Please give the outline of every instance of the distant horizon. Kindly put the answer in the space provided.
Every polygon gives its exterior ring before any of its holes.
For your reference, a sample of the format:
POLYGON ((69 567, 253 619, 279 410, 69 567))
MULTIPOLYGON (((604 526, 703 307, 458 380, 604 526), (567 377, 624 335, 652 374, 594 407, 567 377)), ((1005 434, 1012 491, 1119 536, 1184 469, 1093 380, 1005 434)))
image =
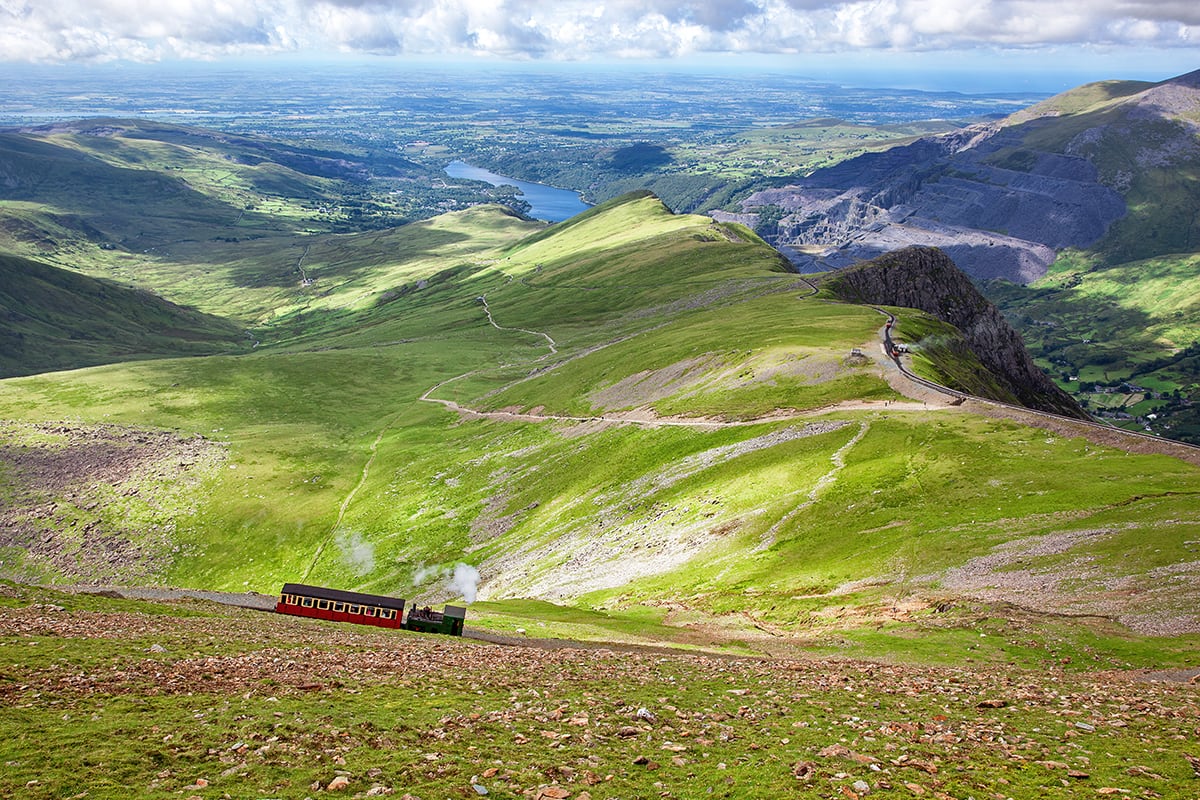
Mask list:
POLYGON ((852 56, 816 60, 806 57, 732 55, 725 57, 658 59, 617 59, 578 61, 520 60, 486 57, 464 58, 436 58, 424 56, 365 56, 358 54, 319 54, 281 53, 259 58, 237 57, 210 60, 110 61, 99 63, 17 63, 0 61, 0 86, 23 75, 36 75, 41 79, 118 76, 192 76, 232 73, 269 75, 304 67, 314 70, 313 77, 318 80, 321 70, 360 70, 373 74, 390 71, 417 72, 492 70, 503 73, 578 74, 671 74, 753 76, 787 75, 791 79, 852 87, 977 94, 1033 93, 1051 95, 1088 83, 1107 80, 1163 81, 1200 69, 1200 55, 1191 64, 1176 58, 1164 58, 1131 66, 1099 59, 1088 60, 1011 58, 980 63, 944 53, 895 58, 852 56))

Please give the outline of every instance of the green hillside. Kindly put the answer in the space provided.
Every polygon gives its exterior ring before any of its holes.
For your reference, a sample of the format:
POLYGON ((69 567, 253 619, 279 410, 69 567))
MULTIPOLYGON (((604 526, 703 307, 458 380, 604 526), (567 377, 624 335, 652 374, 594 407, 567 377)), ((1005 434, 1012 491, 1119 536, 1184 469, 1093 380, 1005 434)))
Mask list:
MULTIPOLYGON (((29 374, 0 379, 0 648, 0 797, 87 798, 362 796, 547 798, 837 796, 992 797, 1173 796, 1194 781, 1195 676, 1200 667, 1200 450, 983 401, 948 396, 906 378, 880 348, 883 332, 912 347, 904 365, 934 380, 1010 398, 961 330, 914 309, 859 304, 800 274, 747 227, 673 212, 646 190, 623 195, 549 227, 493 203, 394 226, 403 197, 368 221, 344 211, 360 164, 322 151, 147 123, 95 121, 0 140, 0 369, 29 374), (474 641, 328 623, 179 598, 182 588, 225 591, 259 609, 289 581, 402 596, 419 605, 463 600, 474 641)), ((1040 286, 992 288, 1067 385, 1089 383, 1090 405, 1117 401, 1111 382, 1137 375, 1143 412, 1168 402, 1179 425, 1196 365, 1194 257, 1186 250, 1127 260, 1072 252, 1040 286)), ((1098 86, 1041 111, 1100 115, 1139 86, 1098 86)), ((752 136, 762 155, 807 136, 840 140, 844 126, 828 123, 752 136)), ((922 294, 934 273, 917 263, 897 281, 922 294)), ((1000 329, 981 325, 975 347, 999 349, 1000 329)), ((374 166, 407 176, 402 158, 374 166)))
POLYGON ((1200 243, 1200 222, 1193 210, 1200 204, 1200 176, 1195 140, 1195 122, 1200 109, 1200 91, 1195 73, 1156 84, 1113 80, 1079 87, 1014 115, 1005 123, 1020 132, 1023 148, 1082 156, 1097 167, 1101 182, 1122 194, 1127 214, 1112 224, 1105 236, 1086 250, 1069 250, 1059 256, 1048 274, 1027 288, 996 281, 986 289, 1021 330, 1038 362, 1085 406, 1118 425, 1200 444, 1200 371, 1194 353, 1200 342, 1196 305, 1200 243))
MULTIPOLYGON (((1200 469, 1176 458, 1111 449, 1070 430, 1048 431, 925 397, 906 399, 890 384, 876 344, 884 317, 872 308, 834 303, 782 268, 780 257, 746 229, 670 212, 653 196, 636 193, 541 233, 497 207, 480 208, 392 232, 312 239, 317 282, 274 281, 255 259, 208 273, 197 287, 161 268, 202 309, 234 302, 238 319, 254 320, 260 344, 251 354, 129 363, 0 381, 2 574, 23 580, 137 582, 270 593, 291 579, 437 600, 463 593, 451 576, 460 563, 479 569, 479 604, 473 618, 502 630, 542 623, 585 637, 690 642, 762 652, 778 637, 871 656, 1041 662, 1062 651, 1097 659, 1186 660, 1193 638, 1152 646, 1142 636, 1195 632, 1197 588, 1187 569, 1197 528, 1200 469), (971 639, 978 621, 1013 602, 1034 609, 1038 636, 1019 646, 971 639), (569 622, 550 607, 519 600, 530 597, 589 612, 569 622), (1061 613, 1097 614, 1107 622, 1062 626, 1061 613), (1093 583, 1125 586, 1125 595, 1096 598, 1093 583), (1166 571, 1182 577, 1168 588, 1156 577, 1166 571)), ((921 315, 901 310, 896 333, 929 328, 921 315)))
MULTIPOLYGON (((95 119, 0 134, 0 251, 150 290, 172 301, 253 324, 255 311, 279 313, 287 297, 242 297, 240 289, 262 294, 269 288, 311 287, 320 281, 321 256, 361 265, 398 245, 394 230, 405 223, 433 216, 439 207, 458 208, 478 204, 485 198, 512 203, 512 197, 491 189, 439 188, 428 171, 385 149, 349 153, 144 120, 95 119)), ((458 240, 458 233, 443 228, 440 239, 424 239, 420 245, 435 248, 458 240)), ((321 295, 327 287, 319 286, 301 294, 308 298, 321 295)))
POLYGON ((54 371, 98 364, 169 356, 202 355, 247 350, 250 344, 243 331, 228 321, 165 302, 155 295, 25 259, 0 254, 0 375, 9 376, 54 371))
MULTIPOLYGON (((0 134, 0 165, 7 179, 3 195, 5 205, 27 203, 20 216, 25 222, 25 230, 10 230, 10 244, 39 252, 60 252, 64 246, 85 249, 88 245, 137 251, 163 247, 179 239, 196 238, 207 239, 237 233, 238 226, 261 231, 298 227, 281 208, 264 213, 252 206, 262 195, 255 190, 257 173, 283 171, 276 165, 253 167, 232 162, 211 151, 183 148, 154 141, 128 140, 105 128, 35 137, 13 133, 0 134), (81 235, 75 242, 55 233, 54 223, 60 220, 74 222, 81 235)), ((319 197, 320 180, 297 174, 289 187, 311 198, 319 197)))

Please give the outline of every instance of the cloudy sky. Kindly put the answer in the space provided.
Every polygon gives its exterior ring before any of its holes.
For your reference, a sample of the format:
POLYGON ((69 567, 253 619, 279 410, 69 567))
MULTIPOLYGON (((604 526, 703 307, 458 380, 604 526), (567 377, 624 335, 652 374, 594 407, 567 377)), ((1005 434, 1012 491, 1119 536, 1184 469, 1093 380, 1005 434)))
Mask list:
POLYGON ((633 59, 786 58, 813 63, 845 54, 882 61, 909 58, 934 61, 937 54, 1004 63, 1092 64, 1110 67, 1111 77, 1132 77, 1131 68, 1168 76, 1200 67, 1200 2, 1193 0, 715 0, 0 0, 0 63, 145 62, 280 56, 349 54, 557 61, 633 59))

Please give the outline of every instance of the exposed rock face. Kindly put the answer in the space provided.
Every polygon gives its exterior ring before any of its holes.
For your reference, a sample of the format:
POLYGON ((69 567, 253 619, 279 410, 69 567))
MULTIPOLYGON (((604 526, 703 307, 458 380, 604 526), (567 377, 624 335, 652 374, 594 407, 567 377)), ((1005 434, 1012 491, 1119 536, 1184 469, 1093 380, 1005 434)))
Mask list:
POLYGON ((1021 148, 1020 134, 993 126, 981 126, 864 156, 819 171, 792 186, 758 192, 745 201, 744 207, 775 205, 787 211, 774 238, 776 245, 826 245, 832 249, 819 259, 816 268, 837 267, 911 244, 940 246, 978 278, 1002 277, 1024 283, 1042 276, 1060 248, 1090 246, 1103 236, 1111 223, 1125 214, 1125 203, 1118 193, 1100 183, 1096 168, 1084 157, 1040 152, 990 164, 1002 151, 1021 148))
POLYGON ((1159 168, 1191 169, 1200 159, 1200 141, 1196 136, 1200 111, 1200 71, 1157 84, 1097 84, 1058 96, 997 123, 973 126, 877 153, 866 154, 797 179, 792 185, 757 192, 743 201, 743 216, 773 205, 783 212, 774 231, 759 231, 803 271, 816 272, 845 266, 908 245, 940 246, 966 272, 979 279, 1000 277, 1024 283, 1041 277, 1061 249, 1097 247, 1113 224, 1128 214, 1124 196, 1143 171, 1159 168))
POLYGON ((936 248, 914 246, 899 250, 839 271, 830 277, 824 285, 850 302, 882 304, 919 309, 959 328, 976 356, 994 375, 1003 388, 1026 407, 1086 419, 1086 415, 1068 394, 1059 389, 1028 355, 1022 339, 993 305, 977 291, 971 281, 944 252, 936 248))

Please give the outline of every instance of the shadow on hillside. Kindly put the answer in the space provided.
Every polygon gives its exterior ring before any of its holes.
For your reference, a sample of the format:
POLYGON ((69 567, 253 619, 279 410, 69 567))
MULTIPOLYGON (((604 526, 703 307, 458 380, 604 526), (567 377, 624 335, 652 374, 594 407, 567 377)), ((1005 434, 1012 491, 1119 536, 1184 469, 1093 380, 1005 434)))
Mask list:
MULTIPOLYGON (((315 296, 324 296, 353 283, 359 289, 376 282, 380 291, 399 291, 402 287, 370 279, 383 269, 439 255, 442 251, 471 239, 471 234, 452 230, 407 226, 345 235, 298 236, 264 242, 216 243, 204 253, 209 264, 225 266, 234 285, 247 288, 294 287, 315 296)), ((410 284, 433 280, 433 275, 410 277, 410 284)))
MULTIPOLYGON (((85 234, 89 239, 136 251, 148 252, 182 239, 201 239, 230 234, 247 211, 212 198, 190 187, 184 180, 153 171, 114 166, 88 154, 47 143, 11 135, 0 135, 0 169, 6 176, 0 198, 42 204, 48 208, 45 234, 49 244, 55 244, 55 214, 87 220, 85 234)), ((273 219, 271 225, 290 230, 273 219)))
POLYGON ((408 340, 412 333, 412 319, 421 318, 420 335, 425 337, 462 330, 461 314, 449 314, 443 323, 437 323, 428 315, 435 308, 448 309, 454 306, 473 306, 481 310, 468 313, 481 326, 487 326, 487 319, 471 290, 465 287, 462 278, 474 273, 476 267, 465 264, 443 270, 416 281, 411 281, 377 293, 372 304, 366 308, 324 307, 301 310, 273 322, 270 332, 263 335, 269 340, 286 342, 290 346, 314 343, 321 349, 335 349, 408 340))

